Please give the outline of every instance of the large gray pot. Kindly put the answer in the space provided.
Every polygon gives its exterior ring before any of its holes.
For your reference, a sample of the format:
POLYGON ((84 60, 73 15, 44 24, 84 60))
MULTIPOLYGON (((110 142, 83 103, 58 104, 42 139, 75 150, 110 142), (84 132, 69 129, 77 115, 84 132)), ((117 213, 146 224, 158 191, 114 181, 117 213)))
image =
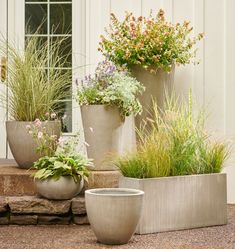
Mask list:
POLYGON ((139 221, 141 215, 144 192, 139 190, 120 188, 106 188, 102 189, 85 190, 86 209, 89 221, 94 232, 99 242, 112 245, 117 244, 126 244, 131 238, 135 231, 139 221))
POLYGON ((165 177, 140 179, 124 177, 120 178, 119 187, 126 188, 132 188, 144 190, 143 212, 136 232, 139 234, 153 233, 167 231, 186 229, 227 224, 227 205, 226 182, 226 174, 220 173, 218 174, 207 174, 165 177))
MULTIPOLYGON (((38 159, 42 156, 37 153, 36 152, 37 144, 36 142, 28 132, 26 128, 26 126, 32 124, 32 122, 16 121, 6 121, 6 125, 7 137, 12 154, 18 165, 22 168, 28 168, 32 167, 34 162, 38 160, 38 159)), ((42 127, 46 127, 46 131, 51 135, 55 135, 59 138, 61 131, 61 125, 60 121, 45 121, 47 122, 42 122, 42 127)))
POLYGON ((62 176, 56 181, 53 179, 47 179, 43 180, 35 179, 35 184, 37 193, 42 196, 48 199, 61 200, 71 199, 80 193, 82 189, 84 184, 84 180, 82 179, 78 182, 76 183, 73 178, 74 177, 68 176, 62 176))
POLYGON ((81 107, 81 112, 84 131, 85 141, 88 143, 87 150, 88 157, 93 159, 94 166, 93 170, 116 170, 115 166, 111 162, 113 156, 121 153, 122 149, 122 145, 121 141, 122 139, 122 135, 123 121, 120 115, 120 113, 117 107, 101 105, 86 105, 81 107))
POLYGON ((145 86, 145 91, 139 97, 140 103, 141 103, 143 107, 143 111, 141 115, 137 115, 135 121, 137 127, 139 128, 142 121, 142 120, 146 120, 146 118, 150 116, 150 112, 152 107, 152 100, 156 101, 159 108, 163 110, 163 106, 165 97, 165 93, 171 95, 173 90, 174 74, 175 69, 173 65, 171 72, 166 72, 161 69, 158 69, 156 73, 151 73, 147 70, 140 66, 133 66, 131 70, 134 77, 145 86))

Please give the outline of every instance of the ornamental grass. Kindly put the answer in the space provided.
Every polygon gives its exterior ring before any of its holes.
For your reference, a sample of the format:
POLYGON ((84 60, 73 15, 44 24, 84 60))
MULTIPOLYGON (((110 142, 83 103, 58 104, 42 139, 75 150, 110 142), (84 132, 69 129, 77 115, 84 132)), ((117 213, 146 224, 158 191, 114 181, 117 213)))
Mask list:
POLYGON ((71 96, 70 90, 71 86, 71 74, 69 70, 64 70, 63 74, 62 72, 56 68, 64 68, 66 61, 66 56, 61 56, 62 46, 65 38, 53 42, 49 47, 47 42, 41 43, 40 39, 37 35, 28 38, 25 47, 24 51, 21 51, 7 41, 2 41, 0 44, 0 53, 4 55, 8 60, 8 77, 5 83, 7 90, 7 94, 3 92, 0 96, 0 99, 4 106, 8 106, 9 114, 9 118, 19 121, 33 121, 37 118, 44 120, 46 113, 62 113, 64 110, 63 100, 71 96), (8 49, 6 50, 6 44, 8 49))
POLYGON ((154 104, 152 118, 145 121, 141 129, 137 131, 139 139, 139 143, 137 147, 137 151, 126 155, 119 158, 114 162, 124 176, 136 178, 146 178, 161 177, 185 175, 200 174, 217 173, 221 172, 223 165, 229 154, 230 149, 227 143, 223 141, 216 141, 207 134, 204 129, 204 125, 205 117, 204 112, 201 111, 193 115, 191 96, 188 102, 186 100, 179 106, 179 101, 172 98, 168 98, 165 104, 165 111, 160 112, 155 103, 154 104))

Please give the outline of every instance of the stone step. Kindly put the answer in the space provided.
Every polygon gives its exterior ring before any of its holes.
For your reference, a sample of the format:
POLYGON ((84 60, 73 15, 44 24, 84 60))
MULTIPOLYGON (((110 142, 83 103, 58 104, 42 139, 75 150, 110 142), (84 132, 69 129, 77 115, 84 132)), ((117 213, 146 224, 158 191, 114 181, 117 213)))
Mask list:
POLYGON ((16 224, 17 225, 31 225, 42 224, 46 225, 53 224, 79 224, 77 225, 89 224, 89 222, 86 214, 85 201, 84 196, 79 196, 70 200, 57 201, 53 200, 49 200, 35 196, 14 196, 10 197, 0 197, 0 225, 16 224))
MULTIPOLYGON (((31 176, 34 170, 28 170, 19 168, 16 164, 14 160, 4 159, 0 159, 0 196, 23 196, 27 195, 32 196, 36 194, 35 188, 34 186, 33 179, 31 176)), ((121 174, 117 171, 92 171, 89 178, 89 182, 85 184, 85 189, 98 188, 107 188, 118 187, 118 180, 121 174)))

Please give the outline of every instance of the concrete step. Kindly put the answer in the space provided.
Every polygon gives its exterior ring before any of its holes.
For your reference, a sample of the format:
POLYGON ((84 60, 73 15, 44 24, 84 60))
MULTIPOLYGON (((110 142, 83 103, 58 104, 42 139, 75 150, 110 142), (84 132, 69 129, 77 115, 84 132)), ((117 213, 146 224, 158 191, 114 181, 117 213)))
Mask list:
MULTIPOLYGON (((31 176, 34 170, 28 170, 19 168, 14 160, 4 159, 0 159, 0 196, 32 196, 36 194, 34 186, 33 179, 31 176)), ((85 184, 85 189, 98 188, 107 188, 118 187, 118 180, 121 174, 117 171, 92 171, 89 178, 89 182, 85 184)))

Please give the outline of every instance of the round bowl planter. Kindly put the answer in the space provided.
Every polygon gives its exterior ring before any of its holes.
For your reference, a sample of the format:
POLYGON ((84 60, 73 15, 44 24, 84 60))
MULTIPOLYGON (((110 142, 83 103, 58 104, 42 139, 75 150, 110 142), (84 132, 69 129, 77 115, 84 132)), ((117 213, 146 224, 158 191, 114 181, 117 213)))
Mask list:
POLYGON ((151 73, 147 70, 142 67, 137 65, 138 66, 133 66, 131 70, 132 71, 132 75, 141 83, 145 86, 145 90, 139 97, 140 103, 141 103, 143 107, 143 111, 141 115, 137 115, 135 119, 136 125, 139 129, 142 121, 147 119, 146 118, 150 115, 149 111, 151 110, 152 106, 152 100, 156 101, 157 104, 160 109, 164 109, 164 101, 166 94, 167 94, 171 95, 173 90, 174 76, 175 68, 176 67, 172 66, 172 70, 170 72, 166 72, 162 69, 158 69, 156 73, 151 73))
POLYGON ((131 189, 123 188, 104 188, 102 189, 94 189, 85 191, 85 196, 86 208, 89 221, 94 232, 99 242, 106 244, 114 245, 119 244, 126 244, 130 240, 132 236, 135 232, 137 226, 141 215, 144 192, 140 190, 131 189))
POLYGON ((43 180, 35 179, 35 184, 37 193, 43 197, 54 200, 62 200, 71 199, 80 193, 84 185, 84 180, 82 179, 78 182, 76 183, 73 178, 74 177, 68 176, 61 176, 57 181, 53 179, 47 179, 43 180))
POLYGON ((94 166, 93 170, 115 170, 116 168, 111 161, 110 158, 112 155, 116 155, 121 153, 122 149, 122 143, 121 143, 123 123, 124 123, 120 115, 118 108, 114 106, 96 105, 85 105, 81 107, 81 112, 84 131, 85 140, 88 144, 87 150, 88 158, 92 158, 94 166))
MULTIPOLYGON (((14 158, 19 166, 19 167, 28 169, 28 168, 32 167, 33 163, 39 159, 42 155, 40 155, 36 152, 37 144, 36 142, 28 132, 26 128, 26 126, 31 124, 34 122, 16 121, 6 121, 6 125, 7 137, 9 144, 10 148, 14 158)), ((46 130, 49 135, 55 135, 59 138, 61 131, 61 125, 60 121, 44 121, 46 122, 42 122, 42 126, 47 128, 46 129, 46 130)))

